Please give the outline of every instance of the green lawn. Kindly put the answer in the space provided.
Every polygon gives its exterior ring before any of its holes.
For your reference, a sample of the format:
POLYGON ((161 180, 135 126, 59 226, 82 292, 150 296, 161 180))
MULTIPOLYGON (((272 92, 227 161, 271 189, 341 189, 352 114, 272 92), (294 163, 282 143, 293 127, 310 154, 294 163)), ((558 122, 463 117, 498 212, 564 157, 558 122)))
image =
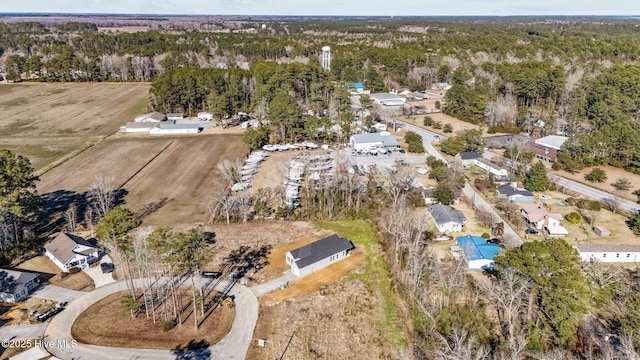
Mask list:
POLYGON ((322 221, 315 223, 319 228, 331 230, 340 236, 352 241, 354 245, 365 248, 365 259, 363 263, 364 272, 352 271, 348 278, 360 280, 374 294, 378 305, 385 317, 378 323, 381 333, 388 337, 390 343, 397 347, 402 347, 406 345, 406 337, 402 329, 400 317, 395 303, 397 295, 392 291, 391 277, 387 264, 381 253, 379 234, 371 221, 363 220, 346 220, 344 221, 322 221))

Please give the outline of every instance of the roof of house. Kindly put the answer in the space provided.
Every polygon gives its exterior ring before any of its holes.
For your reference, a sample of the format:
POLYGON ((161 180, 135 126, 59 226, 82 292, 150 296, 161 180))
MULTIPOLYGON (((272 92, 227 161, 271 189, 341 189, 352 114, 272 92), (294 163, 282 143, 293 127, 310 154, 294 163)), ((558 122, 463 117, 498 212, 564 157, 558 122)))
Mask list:
POLYGON ((355 134, 351 136, 356 143, 376 143, 381 142, 385 146, 398 146, 400 145, 394 136, 388 135, 383 135, 380 133, 364 133, 362 134, 355 134))
POLYGON ((485 164, 493 169, 498 170, 506 170, 506 169, 493 162, 492 162, 489 160, 481 157, 476 159, 477 161, 482 163, 485 164))
POLYGON ((449 205, 437 204, 429 207, 428 210, 431 215, 437 224, 444 224, 452 222, 463 224, 466 219, 464 215, 461 211, 452 209, 449 205))
POLYGON ((154 120, 161 121, 165 120, 166 118, 167 117, 163 114, 159 112, 154 112, 150 114, 149 118, 154 120))
POLYGON ((580 252, 617 252, 621 253, 640 252, 640 245, 633 245, 611 244, 582 244, 573 246, 580 252))
POLYGON ((543 220, 547 216, 551 217, 558 220, 562 220, 562 215, 559 213, 551 213, 546 209, 534 203, 526 203, 521 206, 521 209, 527 213, 529 221, 533 222, 537 222, 543 220))
POLYGON ((547 225, 547 230, 549 234, 549 235, 553 236, 554 235, 568 235, 568 231, 564 226, 560 225, 549 225, 548 227, 547 225))
POLYGON ((456 237, 457 242, 464 252, 468 260, 493 260, 496 254, 500 254, 501 252, 499 246, 496 244, 488 244, 484 238, 478 236, 467 235, 463 236, 456 237))
POLYGON ((25 284, 33 279, 38 277, 38 274, 34 273, 14 270, 4 269, 0 269, 0 292, 12 292, 16 286, 25 284))
POLYGON ((472 160, 477 159, 482 157, 482 154, 476 151, 468 151, 466 152, 462 152, 458 154, 462 160, 472 160))
POLYGON ((523 196, 532 197, 534 196, 531 192, 525 189, 521 188, 516 188, 512 186, 508 185, 506 185, 501 187, 497 190, 499 194, 504 195, 508 197, 510 197, 514 195, 519 195, 523 196))
POLYGON ((329 236, 316 241, 299 248, 295 249, 290 252, 298 268, 303 268, 342 251, 348 251, 354 248, 353 244, 349 240, 339 237, 335 234, 329 236))
POLYGON ((554 149, 559 150, 560 148, 568 138, 564 136, 554 135, 549 135, 535 140, 535 143, 546 147, 554 149))
POLYGON ((73 248, 77 245, 82 245, 87 247, 96 248, 94 244, 90 242, 79 236, 71 234, 65 233, 61 233, 43 246, 45 249, 64 264, 66 264, 74 255, 73 248))
POLYGON ((357 82, 353 84, 354 88, 359 88, 363 89, 364 87, 364 85, 362 83, 358 82, 357 82))

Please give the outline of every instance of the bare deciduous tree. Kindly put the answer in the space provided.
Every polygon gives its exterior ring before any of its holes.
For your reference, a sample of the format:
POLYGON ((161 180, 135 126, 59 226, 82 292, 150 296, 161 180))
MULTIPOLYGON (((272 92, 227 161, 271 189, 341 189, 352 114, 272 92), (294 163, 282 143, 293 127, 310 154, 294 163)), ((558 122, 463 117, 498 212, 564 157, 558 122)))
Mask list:
POLYGON ((95 182, 91 185, 89 190, 91 201, 96 213, 100 218, 104 217, 107 212, 113 208, 115 199, 115 192, 116 188, 113 176, 108 176, 100 174, 95 176, 95 182))
POLYGON ((447 338, 440 336, 443 346, 436 351, 436 359, 441 360, 474 360, 489 359, 490 349, 480 344, 478 344, 474 336, 470 336, 466 330, 457 328, 453 328, 449 338, 447 338))
POLYGON ((217 167, 217 172, 221 177, 227 181, 227 184, 233 184, 239 182, 240 178, 240 170, 242 166, 241 160, 236 159, 235 161, 225 160, 217 164, 216 169, 217 167))
POLYGON ((489 126, 494 126, 506 123, 516 124, 515 123, 518 112, 516 96, 510 94, 498 96, 496 100, 488 103, 485 112, 485 117, 489 126))

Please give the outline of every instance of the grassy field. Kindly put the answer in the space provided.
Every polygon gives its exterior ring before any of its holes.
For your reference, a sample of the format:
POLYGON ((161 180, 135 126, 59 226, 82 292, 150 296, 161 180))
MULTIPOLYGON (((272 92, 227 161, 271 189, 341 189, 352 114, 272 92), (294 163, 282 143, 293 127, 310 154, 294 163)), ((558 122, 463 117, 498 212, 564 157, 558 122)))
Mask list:
POLYGON ((149 84, 145 83, 27 83, 0 85, 0 147, 9 149, 29 158, 37 171, 41 173, 115 132, 123 125, 145 110, 148 103, 149 84))

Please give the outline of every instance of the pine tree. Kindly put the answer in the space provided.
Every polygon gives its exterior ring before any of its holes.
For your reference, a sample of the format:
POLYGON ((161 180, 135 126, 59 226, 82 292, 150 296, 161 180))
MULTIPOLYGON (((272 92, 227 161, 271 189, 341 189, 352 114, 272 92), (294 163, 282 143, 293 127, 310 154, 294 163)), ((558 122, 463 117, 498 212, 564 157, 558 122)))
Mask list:
POLYGON ((524 180, 524 186, 527 190, 532 191, 546 191, 549 187, 549 181, 547 175, 547 170, 542 162, 537 162, 533 165, 532 165, 527 175, 524 180))

